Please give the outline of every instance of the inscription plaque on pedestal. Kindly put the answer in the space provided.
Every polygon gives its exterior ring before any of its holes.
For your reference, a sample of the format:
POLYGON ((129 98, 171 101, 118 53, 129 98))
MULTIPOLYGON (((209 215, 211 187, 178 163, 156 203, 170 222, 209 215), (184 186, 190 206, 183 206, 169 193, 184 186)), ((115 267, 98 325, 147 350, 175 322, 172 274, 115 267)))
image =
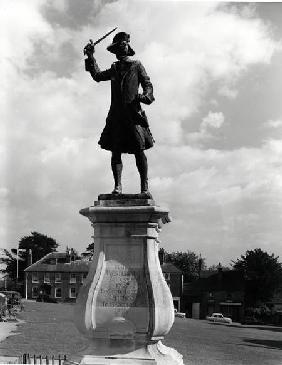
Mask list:
POLYGON ((116 263, 108 262, 106 268, 97 300, 97 305, 100 305, 104 307, 113 307, 117 308, 141 307, 147 305, 148 302, 145 287, 145 274, 143 269, 130 269, 116 263))

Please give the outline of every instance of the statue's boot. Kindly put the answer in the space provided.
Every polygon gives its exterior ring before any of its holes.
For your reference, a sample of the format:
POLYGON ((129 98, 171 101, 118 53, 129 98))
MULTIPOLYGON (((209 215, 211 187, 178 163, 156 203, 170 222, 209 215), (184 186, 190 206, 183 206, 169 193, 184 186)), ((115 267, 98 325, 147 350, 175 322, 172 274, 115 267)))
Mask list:
POLYGON ((122 163, 118 163, 120 164, 112 164, 112 170, 114 179, 114 183, 115 183, 114 189, 112 192, 112 194, 122 194, 122 189, 121 180, 122 170, 123 166, 122 163))
POLYGON ((148 168, 147 159, 143 151, 142 153, 140 153, 135 155, 136 159, 136 165, 138 169, 138 171, 140 175, 141 187, 141 194, 144 194, 150 198, 152 198, 148 188, 148 168))
POLYGON ((140 176, 141 182, 141 194, 145 194, 149 193, 148 186, 148 180, 147 176, 140 176))

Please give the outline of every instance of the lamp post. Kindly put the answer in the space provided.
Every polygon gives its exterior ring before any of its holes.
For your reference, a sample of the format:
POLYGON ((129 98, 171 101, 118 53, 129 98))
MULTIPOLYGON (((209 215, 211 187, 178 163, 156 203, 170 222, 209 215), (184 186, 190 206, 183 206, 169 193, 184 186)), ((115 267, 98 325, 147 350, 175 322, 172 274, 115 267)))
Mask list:
MULTIPOLYGON (((28 284, 27 281, 28 283, 28 274, 26 271, 25 276, 25 296, 27 300, 28 298, 28 292, 27 288, 28 284)), ((28 252, 28 262, 27 267, 31 265, 32 265, 32 249, 29 249, 28 252)))
POLYGON ((19 252, 24 252, 27 250, 25 249, 20 249, 18 245, 17 250, 17 268, 16 279, 18 283, 19 271, 19 252))
POLYGON ((23 259, 19 257, 19 253, 22 252, 26 252, 26 249, 20 249, 18 244, 17 248, 17 252, 16 265, 16 290, 20 289, 18 287, 19 270, 19 260, 22 260, 23 262, 23 259))

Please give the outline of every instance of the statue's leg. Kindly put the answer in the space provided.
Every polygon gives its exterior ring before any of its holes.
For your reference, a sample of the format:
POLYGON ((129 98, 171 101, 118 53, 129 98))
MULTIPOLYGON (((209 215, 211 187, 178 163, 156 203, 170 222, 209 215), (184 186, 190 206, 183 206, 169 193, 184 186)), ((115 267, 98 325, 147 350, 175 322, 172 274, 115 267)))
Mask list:
POLYGON ((121 153, 119 152, 113 151, 112 153, 111 162, 111 166, 113 174, 114 180, 114 185, 115 183, 114 189, 112 192, 112 194, 121 194, 122 192, 121 178, 123 165, 122 162, 121 157, 121 153))
POLYGON ((141 150, 135 153, 136 164, 138 171, 140 175, 141 185, 141 193, 149 194, 148 185, 148 169, 147 158, 143 150, 141 150))

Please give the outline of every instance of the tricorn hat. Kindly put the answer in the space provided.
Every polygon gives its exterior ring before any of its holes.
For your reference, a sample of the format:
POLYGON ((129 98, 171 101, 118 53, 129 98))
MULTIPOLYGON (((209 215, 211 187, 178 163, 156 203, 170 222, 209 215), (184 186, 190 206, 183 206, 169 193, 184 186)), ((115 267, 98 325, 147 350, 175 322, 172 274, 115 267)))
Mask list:
MULTIPOLYGON (((131 42, 130 41, 130 35, 125 32, 119 32, 114 36, 112 44, 110 44, 107 48, 108 51, 112 53, 116 54, 116 48, 118 44, 124 41, 128 42, 127 43, 131 42)), ((132 56, 136 53, 135 52, 131 47, 128 43, 128 45, 128 56, 132 56)))

